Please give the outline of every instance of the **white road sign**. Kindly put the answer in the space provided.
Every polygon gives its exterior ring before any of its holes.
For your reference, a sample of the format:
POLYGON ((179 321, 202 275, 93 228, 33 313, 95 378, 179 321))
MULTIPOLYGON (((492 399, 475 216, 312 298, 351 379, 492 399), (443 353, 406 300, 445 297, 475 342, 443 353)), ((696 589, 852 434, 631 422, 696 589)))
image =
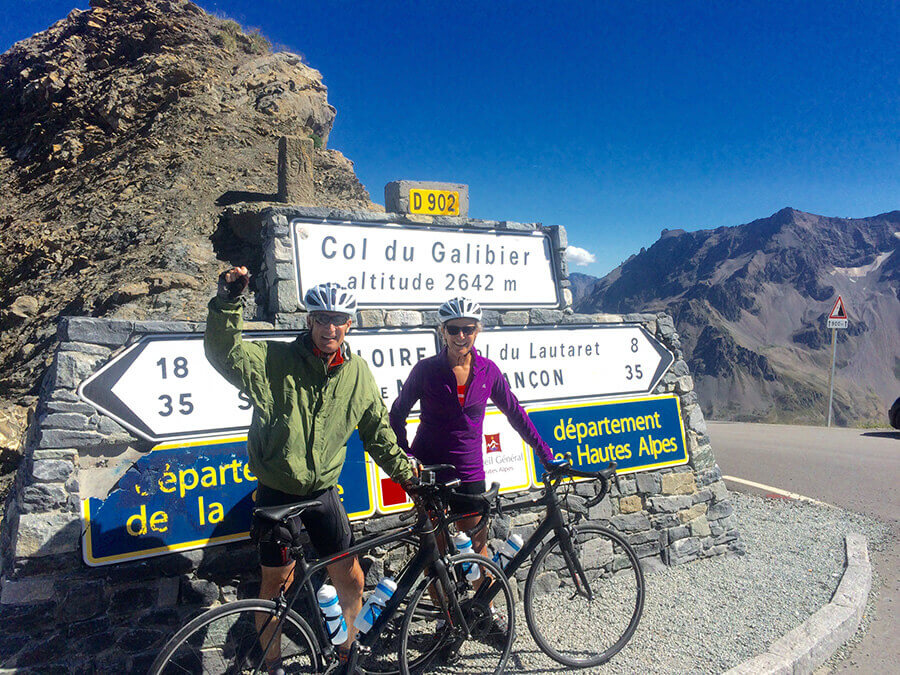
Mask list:
POLYGON ((651 392, 674 361, 674 356, 654 337, 641 326, 633 324, 610 324, 601 326, 525 327, 486 328, 477 338, 476 349, 496 363, 507 379, 518 399, 524 402, 576 399, 589 397, 641 395, 651 392))
POLYGON ((474 298, 485 307, 559 307, 559 302, 549 235, 538 232, 513 232, 497 230, 434 228, 389 224, 377 225, 328 221, 313 222, 299 219, 291 222, 295 270, 298 292, 301 302, 306 289, 323 282, 336 281, 353 290, 360 306, 391 308, 436 308, 449 297, 463 295, 474 298))
MULTIPOLYGON (((156 442, 188 437, 232 433, 249 427, 253 411, 249 399, 221 377, 205 358, 202 335, 146 336, 114 358, 81 384, 78 391, 80 397, 140 436, 156 442)), ((435 333, 427 330, 407 330, 361 329, 350 333, 347 340, 352 350, 367 359, 387 406, 398 395, 400 386, 416 362, 436 353, 435 333)), ((245 339, 293 340, 297 332, 261 333, 247 332, 245 339)))

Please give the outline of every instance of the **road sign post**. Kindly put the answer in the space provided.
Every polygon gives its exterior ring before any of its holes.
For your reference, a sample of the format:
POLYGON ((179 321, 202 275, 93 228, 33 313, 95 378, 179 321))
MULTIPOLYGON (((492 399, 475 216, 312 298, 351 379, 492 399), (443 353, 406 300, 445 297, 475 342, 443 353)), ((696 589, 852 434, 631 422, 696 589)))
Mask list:
POLYGON ((829 382, 829 393, 827 417, 827 427, 831 427, 832 415, 833 387, 836 357, 836 330, 848 328, 849 320, 841 296, 838 296, 833 308, 827 319, 826 326, 832 330, 832 361, 829 382))

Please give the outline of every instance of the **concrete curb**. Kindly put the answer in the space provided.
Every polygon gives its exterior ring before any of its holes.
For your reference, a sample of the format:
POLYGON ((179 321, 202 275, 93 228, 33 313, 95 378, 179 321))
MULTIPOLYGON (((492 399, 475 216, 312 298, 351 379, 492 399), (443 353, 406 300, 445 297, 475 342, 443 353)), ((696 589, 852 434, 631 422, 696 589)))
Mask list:
POLYGON ((812 672, 821 665, 856 632, 861 620, 871 586, 872 570, 868 555, 866 538, 858 533, 845 536, 846 566, 839 585, 830 602, 820 609, 801 625, 774 642, 766 653, 750 659, 727 671, 727 675, 789 675, 812 672))

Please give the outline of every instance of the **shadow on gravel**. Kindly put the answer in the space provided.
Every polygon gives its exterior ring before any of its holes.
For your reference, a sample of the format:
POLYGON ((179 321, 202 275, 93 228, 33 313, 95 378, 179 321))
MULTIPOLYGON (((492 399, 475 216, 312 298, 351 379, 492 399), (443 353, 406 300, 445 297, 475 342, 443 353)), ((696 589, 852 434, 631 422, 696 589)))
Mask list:
POLYGON ((535 648, 517 651, 517 644, 514 642, 507 666, 507 670, 513 670, 517 673, 533 674, 535 675, 547 673, 567 672, 576 670, 562 664, 554 663, 551 665, 543 664, 538 667, 526 667, 521 656, 528 651, 528 655, 534 655, 542 657, 543 661, 547 659, 539 649, 535 648))
POLYGON ((900 439, 900 431, 879 431, 875 432, 865 432, 861 435, 868 437, 885 438, 891 438, 900 439))

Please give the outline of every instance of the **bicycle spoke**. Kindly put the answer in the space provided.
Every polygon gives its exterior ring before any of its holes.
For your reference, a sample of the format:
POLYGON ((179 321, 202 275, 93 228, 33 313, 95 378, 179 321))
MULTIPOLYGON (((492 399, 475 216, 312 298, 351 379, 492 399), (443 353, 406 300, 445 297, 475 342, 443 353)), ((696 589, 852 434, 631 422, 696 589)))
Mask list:
POLYGON ((318 656, 305 622, 296 615, 287 615, 278 632, 261 642, 257 621, 260 616, 260 625, 272 626, 277 620, 274 603, 263 601, 240 601, 210 610, 191 622, 165 646, 160 656, 151 668, 151 673, 177 675, 211 673, 243 674, 265 672, 265 661, 280 657, 286 674, 318 673, 318 656), (264 658, 262 642, 266 643, 269 659, 264 658))
POLYGON ((539 647, 553 658, 568 665, 583 667, 605 662, 625 645, 635 630, 643 607, 643 576, 635 554, 618 535, 593 525, 582 525, 574 529, 574 551, 587 580, 587 587, 571 572, 561 553, 561 542, 555 538, 537 555, 526 582, 525 609, 529 628, 539 647))
POLYGON ((371 650, 361 661, 360 666, 363 672, 381 675, 395 675, 400 672, 399 661, 400 638, 404 609, 402 604, 398 610, 381 632, 371 650))
POLYGON ((508 657, 514 634, 514 607, 512 595, 505 577, 497 586, 498 591, 491 601, 484 600, 476 593, 483 580, 491 580, 502 573, 485 558, 469 555, 464 561, 478 566, 481 571, 481 580, 474 582, 466 581, 461 562, 455 564, 452 576, 455 582, 454 591, 462 612, 462 618, 449 614, 440 607, 436 581, 420 589, 410 602, 411 612, 404 623, 405 633, 401 644, 411 673, 498 673, 502 671, 508 657))

